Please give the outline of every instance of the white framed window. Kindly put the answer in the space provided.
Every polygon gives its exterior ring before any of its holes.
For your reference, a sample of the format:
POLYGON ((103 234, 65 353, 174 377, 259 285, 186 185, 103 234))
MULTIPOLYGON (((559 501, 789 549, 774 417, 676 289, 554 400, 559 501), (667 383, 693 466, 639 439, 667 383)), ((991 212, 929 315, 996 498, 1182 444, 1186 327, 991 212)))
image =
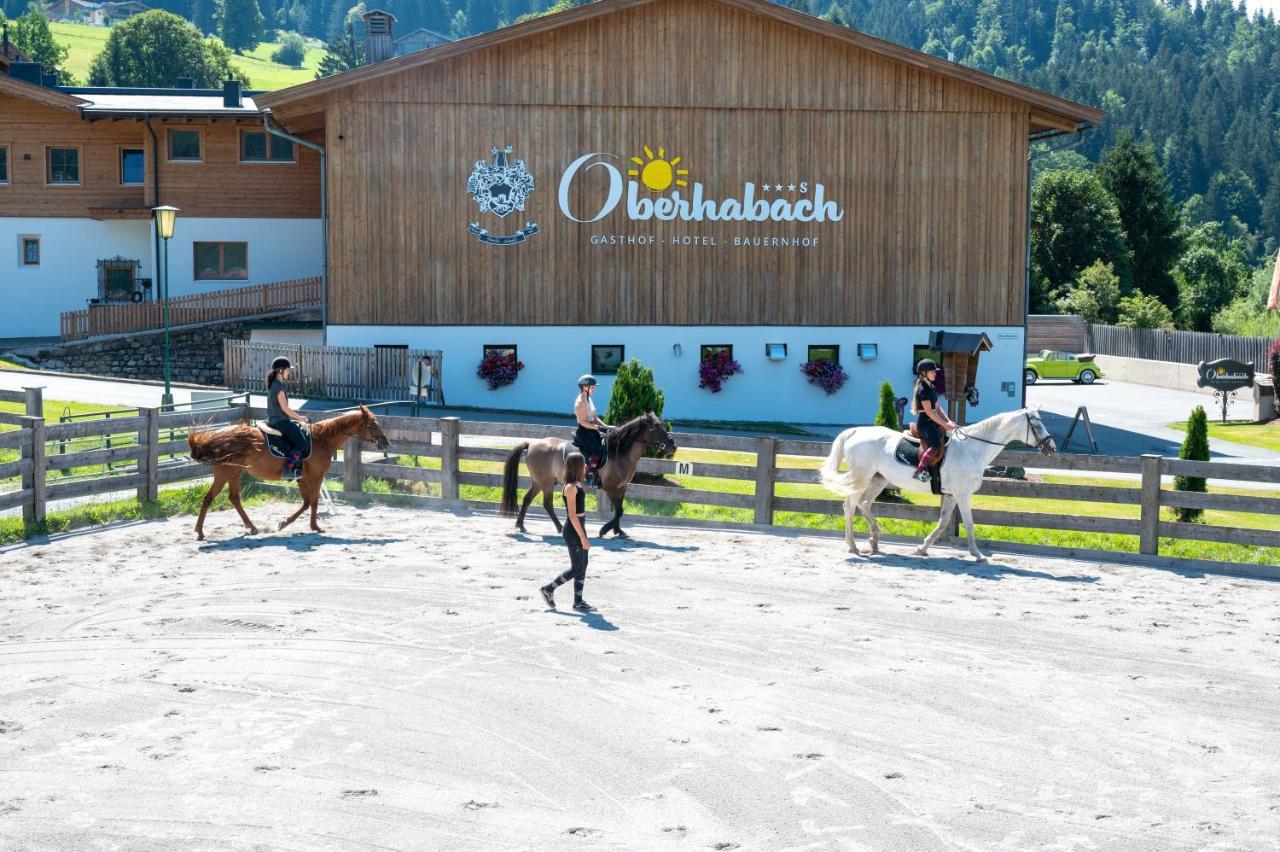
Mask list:
POLYGON ((6 185, 10 183, 9 172, 9 159, 8 152, 9 150, 7 146, 0 146, 0 185, 6 185))
POLYGON ((128 186, 145 185, 145 153, 143 149, 121 148, 119 152, 120 156, 120 184, 128 186))
POLYGON ((18 256, 20 268, 35 268, 41 265, 41 239, 39 235, 26 234, 18 236, 18 256))

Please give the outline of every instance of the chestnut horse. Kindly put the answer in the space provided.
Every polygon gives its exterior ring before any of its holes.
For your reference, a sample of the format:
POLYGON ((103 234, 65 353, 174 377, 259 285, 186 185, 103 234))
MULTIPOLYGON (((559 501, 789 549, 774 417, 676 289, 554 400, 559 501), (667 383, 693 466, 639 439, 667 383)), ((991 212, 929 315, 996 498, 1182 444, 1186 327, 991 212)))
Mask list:
MULTIPOLYGON (((225 484, 229 489, 229 499, 251 534, 259 532, 247 515, 240 501, 240 478, 245 471, 263 480, 281 480, 285 461, 269 453, 261 432, 255 425, 237 424, 220 429, 188 433, 190 456, 196 461, 214 466, 214 479, 202 502, 195 528, 198 540, 204 540, 203 524, 208 509, 225 484)), ((323 481, 336 451, 350 436, 356 436, 385 450, 390 444, 372 413, 362 405, 356 410, 311 424, 312 452, 304 464, 298 486, 303 499, 302 507, 280 524, 281 530, 311 508, 311 530, 323 533, 317 522, 318 502, 323 481)))
MULTIPOLYGON (((608 494, 615 516, 600 530, 600 537, 612 529, 618 537, 627 538, 620 525, 625 494, 637 468, 640 459, 650 447, 658 448, 664 458, 670 458, 676 452, 676 444, 658 416, 651 412, 612 429, 606 438, 608 461, 600 470, 601 490, 608 494)), ((524 517, 535 494, 542 492, 544 507, 555 525, 557 532, 561 532, 562 527, 554 509, 553 492, 557 484, 562 484, 564 476, 564 446, 567 442, 559 438, 550 437, 536 441, 521 443, 511 451, 504 465, 501 510, 506 517, 517 513, 516 496, 518 480, 518 464, 527 450, 526 466, 533 482, 518 509, 517 530, 525 532, 524 517)))

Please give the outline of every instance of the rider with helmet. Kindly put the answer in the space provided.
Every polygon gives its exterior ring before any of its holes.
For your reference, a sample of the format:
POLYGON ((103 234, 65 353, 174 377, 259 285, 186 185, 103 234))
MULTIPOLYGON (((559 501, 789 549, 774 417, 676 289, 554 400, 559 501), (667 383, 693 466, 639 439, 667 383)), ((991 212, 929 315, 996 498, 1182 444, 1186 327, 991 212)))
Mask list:
POLYGON ((574 411, 577 422, 574 442, 586 459, 587 481, 598 487, 600 483, 598 470, 605 453, 603 438, 610 428, 599 415, 592 398, 597 386, 597 380, 591 374, 584 374, 578 380, 579 394, 575 400, 574 411))
POLYGON ((922 359, 916 366, 917 377, 911 411, 918 415, 916 423, 923 447, 914 478, 927 483, 930 478, 929 468, 943 453, 943 431, 952 431, 958 427, 938 405, 939 396, 934 385, 937 377, 938 367, 932 359, 922 359))
POLYGON ((281 432, 292 447, 286 458, 284 471, 281 476, 296 479, 300 474, 302 450, 305 445, 306 439, 300 424, 308 422, 306 418, 296 412, 289 406, 283 383, 289 379, 292 367, 290 360, 285 357, 278 357, 272 362, 271 371, 266 375, 267 397, 267 425, 281 432))

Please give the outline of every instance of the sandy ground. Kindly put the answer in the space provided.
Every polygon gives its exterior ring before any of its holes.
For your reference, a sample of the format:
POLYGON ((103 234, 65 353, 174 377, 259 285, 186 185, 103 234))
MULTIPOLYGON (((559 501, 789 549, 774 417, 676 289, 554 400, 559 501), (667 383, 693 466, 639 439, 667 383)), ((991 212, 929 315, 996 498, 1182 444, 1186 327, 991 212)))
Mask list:
MULTIPOLYGON (((328 849, 1280 849, 1280 614, 1275 583, 1007 555, 980 567, 947 550, 925 561, 894 552, 875 562, 850 561, 838 540, 634 526, 637 540, 594 548, 586 596, 602 610, 594 618, 544 610, 535 590, 567 561, 545 518, 534 519, 532 536, 507 535, 509 522, 492 517, 341 507, 325 537, 302 533, 244 538, 230 512, 210 517, 211 542, 195 543, 189 518, 121 526, 0 551, 0 849, 328 849)), ((271 505, 253 511, 261 522, 284 511, 271 505)))

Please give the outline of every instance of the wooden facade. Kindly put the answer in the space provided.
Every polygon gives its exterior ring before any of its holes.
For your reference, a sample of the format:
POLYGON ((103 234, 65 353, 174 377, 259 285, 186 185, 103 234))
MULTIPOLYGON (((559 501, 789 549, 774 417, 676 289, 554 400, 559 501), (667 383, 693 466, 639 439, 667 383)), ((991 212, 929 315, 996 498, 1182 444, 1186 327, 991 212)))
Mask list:
MULTIPOLYGON (((330 322, 337 325, 1022 325, 1024 316, 1028 136, 1034 131, 1097 120, 1097 112, 843 30, 757 0, 606 0, 571 12, 259 98, 295 131, 324 131, 330 164, 330 322), (783 186, 764 197, 802 199, 792 184, 818 185, 845 211, 840 222, 632 222, 623 205, 599 222, 584 224, 562 214, 556 192, 567 166, 580 156, 599 151, 624 170, 646 147, 677 157, 710 198, 741 198, 745 182, 783 186), (481 217, 466 190, 468 175, 493 147, 508 144, 538 181, 525 212, 479 222, 501 234, 535 221, 541 231, 520 245, 490 246, 467 232, 481 217), (739 247, 734 240, 815 239, 808 247, 739 247), (649 246, 597 244, 609 236, 654 238, 649 246), (698 237, 699 245, 671 245, 684 236, 698 237)), ((572 184, 571 207, 595 210, 606 190, 599 169, 572 184)))
POLYGON ((8 183, 0 183, 0 216, 32 217, 147 218, 156 202, 154 156, 158 153, 160 202, 181 208, 183 217, 318 218, 320 212, 319 157, 311 150, 295 146, 295 163, 240 163, 239 136, 241 130, 262 131, 261 122, 238 119, 86 119, 79 110, 80 101, 73 96, 0 77, 0 148, 7 148, 8 183), (47 184, 46 149, 50 147, 79 148, 80 184, 51 186, 47 184), (168 162, 165 134, 168 128, 201 131, 202 162, 168 162), (145 179, 142 185, 124 185, 121 180, 121 149, 143 150, 145 179), (156 148, 148 124, 156 133, 156 148))

